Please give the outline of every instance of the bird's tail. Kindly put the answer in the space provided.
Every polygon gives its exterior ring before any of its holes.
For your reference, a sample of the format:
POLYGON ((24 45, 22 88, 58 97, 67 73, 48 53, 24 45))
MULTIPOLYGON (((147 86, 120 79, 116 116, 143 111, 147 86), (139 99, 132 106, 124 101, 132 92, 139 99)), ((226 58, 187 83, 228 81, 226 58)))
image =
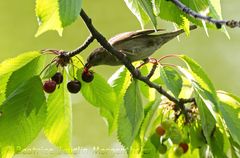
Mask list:
MULTIPOLYGON (((165 43, 173 39, 179 35, 185 32, 183 29, 181 29, 176 31, 170 32, 169 32, 161 34, 161 35, 163 38, 164 40, 165 38, 164 43, 165 43)), ((189 30, 193 30, 197 28, 197 26, 195 25, 191 25, 189 29, 189 30)))
MULTIPOLYGON (((162 42, 158 44, 161 46, 169 41, 173 39, 179 35, 185 32, 183 29, 181 29, 176 31, 164 33, 159 35, 159 38, 163 39, 161 40, 163 41, 159 40, 160 41, 162 42)), ((192 30, 196 29, 198 27, 195 25, 191 25, 189 29, 192 30)))

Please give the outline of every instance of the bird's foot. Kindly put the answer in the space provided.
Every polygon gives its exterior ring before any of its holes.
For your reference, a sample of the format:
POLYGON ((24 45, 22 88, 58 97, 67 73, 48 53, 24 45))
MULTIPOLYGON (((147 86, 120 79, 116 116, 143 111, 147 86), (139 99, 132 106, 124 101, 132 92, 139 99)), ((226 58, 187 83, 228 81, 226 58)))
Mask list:
POLYGON ((148 63, 153 63, 151 64, 157 65, 158 64, 158 60, 154 58, 150 57, 142 60, 144 61, 139 65, 135 68, 138 69, 139 69, 143 66, 148 63))

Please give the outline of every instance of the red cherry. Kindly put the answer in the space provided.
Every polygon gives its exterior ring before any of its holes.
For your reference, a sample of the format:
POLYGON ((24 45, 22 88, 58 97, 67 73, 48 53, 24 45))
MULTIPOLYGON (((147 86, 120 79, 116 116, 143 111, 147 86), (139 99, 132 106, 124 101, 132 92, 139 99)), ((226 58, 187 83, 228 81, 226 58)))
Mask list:
POLYGON ((43 88, 45 92, 50 93, 54 92, 54 91, 56 88, 56 82, 52 80, 47 80, 49 81, 45 81, 43 85, 43 88))
POLYGON ((156 128, 156 133, 161 136, 163 136, 165 133, 166 132, 164 128, 160 125, 156 128))
POLYGON ((188 147, 189 148, 187 143, 180 143, 179 146, 180 147, 183 149, 183 153, 186 153, 188 151, 188 147))

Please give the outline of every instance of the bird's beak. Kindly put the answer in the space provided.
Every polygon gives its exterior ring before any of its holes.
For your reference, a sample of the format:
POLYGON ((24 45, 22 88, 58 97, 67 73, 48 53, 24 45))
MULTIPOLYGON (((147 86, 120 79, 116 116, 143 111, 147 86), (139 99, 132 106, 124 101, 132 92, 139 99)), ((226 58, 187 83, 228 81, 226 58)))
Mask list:
POLYGON ((93 66, 91 64, 87 63, 84 65, 85 70, 86 69, 89 69, 93 66))

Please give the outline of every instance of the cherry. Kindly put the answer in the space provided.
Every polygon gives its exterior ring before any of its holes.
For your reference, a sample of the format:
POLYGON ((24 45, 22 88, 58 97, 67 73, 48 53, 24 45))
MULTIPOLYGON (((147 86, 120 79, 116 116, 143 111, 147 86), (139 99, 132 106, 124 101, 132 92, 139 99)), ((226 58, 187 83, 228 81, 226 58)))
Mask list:
POLYGON ((158 149, 159 153, 161 154, 165 154, 167 151, 167 146, 164 144, 160 144, 159 148, 158 149))
POLYGON ((161 123, 161 124, 164 129, 168 129, 175 123, 171 120, 166 120, 161 123))
POLYGON ((81 87, 81 82, 77 80, 71 80, 73 81, 69 81, 67 85, 67 88, 70 93, 78 93, 80 91, 81 87))
POLYGON ((181 143, 180 142, 179 147, 183 149, 183 153, 186 153, 188 150, 188 144, 186 143, 181 143))
POLYGON ((94 78, 93 72, 88 70, 89 69, 84 69, 84 71, 82 73, 82 80, 86 82, 91 82, 94 78))
POLYGON ((159 125, 156 129, 157 130, 155 130, 158 135, 163 136, 164 135, 166 131, 165 130, 162 126, 163 125, 159 125))
POLYGON ((178 147, 174 149, 174 153, 176 157, 181 157, 183 153, 183 149, 180 147, 178 147))
POLYGON ((56 84, 61 84, 63 81, 63 75, 59 72, 55 73, 51 78, 52 80, 56 82, 56 84))
POLYGON ((43 85, 43 88, 45 92, 50 93, 54 92, 54 91, 56 88, 56 82, 52 80, 47 80, 49 81, 45 81, 43 85))

